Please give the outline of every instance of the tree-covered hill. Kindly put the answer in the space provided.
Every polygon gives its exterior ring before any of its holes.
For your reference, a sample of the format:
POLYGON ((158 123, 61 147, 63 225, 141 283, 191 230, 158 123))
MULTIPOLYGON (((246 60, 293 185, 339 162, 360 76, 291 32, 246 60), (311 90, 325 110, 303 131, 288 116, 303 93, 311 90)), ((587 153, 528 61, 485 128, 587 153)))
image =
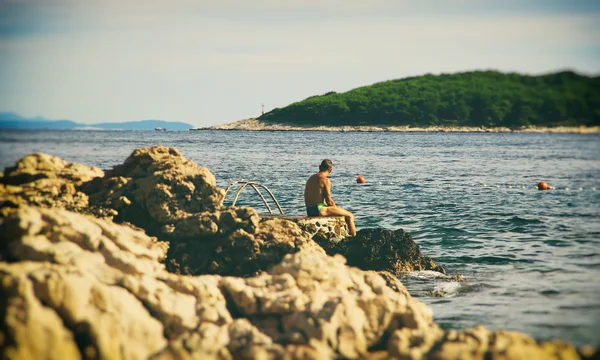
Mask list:
POLYGON ((583 76, 570 71, 538 76, 532 76, 492 71, 478 71, 454 74, 427 75, 383 82, 342 93, 331 92, 321 96, 314 96, 282 108, 277 108, 261 116, 261 120, 274 123, 289 123, 307 125, 409 125, 415 127, 440 126, 481 126, 490 127, 553 126, 600 125, 600 77, 583 76))

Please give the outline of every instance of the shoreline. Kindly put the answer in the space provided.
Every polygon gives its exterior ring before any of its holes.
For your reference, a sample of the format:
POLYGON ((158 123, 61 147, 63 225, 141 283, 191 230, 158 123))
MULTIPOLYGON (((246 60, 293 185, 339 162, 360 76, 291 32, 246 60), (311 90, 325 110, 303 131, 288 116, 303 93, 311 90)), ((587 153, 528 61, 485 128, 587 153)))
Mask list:
POLYGON ((190 131, 213 130, 242 131, 313 131, 336 132, 424 132, 428 133, 433 132, 456 133, 565 133, 594 134, 600 134, 600 126, 587 127, 585 126, 567 127, 563 126, 559 127, 529 127, 517 129, 512 129, 504 127, 487 128, 485 127, 429 127, 425 128, 405 126, 372 125, 366 126, 305 126, 290 124, 268 124, 267 122, 255 119, 246 119, 226 124, 199 128, 190 129, 190 131))

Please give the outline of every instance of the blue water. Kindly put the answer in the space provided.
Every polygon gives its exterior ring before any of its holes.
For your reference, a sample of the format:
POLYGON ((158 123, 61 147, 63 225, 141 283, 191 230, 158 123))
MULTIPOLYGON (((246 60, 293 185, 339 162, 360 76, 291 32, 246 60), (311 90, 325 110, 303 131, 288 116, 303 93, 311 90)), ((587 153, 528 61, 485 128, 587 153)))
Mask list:
MULTIPOLYGON (((452 274, 462 274, 467 281, 460 283, 433 278, 427 274, 416 274, 402 279, 412 294, 433 307, 436 321, 446 328, 464 328, 482 324, 492 329, 508 329, 526 332, 538 339, 559 338, 581 344, 600 346, 600 136, 571 134, 498 134, 266 132, 230 132, 218 131, 172 132, 78 131, 22 132, 0 132, 1 168, 11 166, 25 154, 36 152, 50 153, 66 160, 107 169, 122 162, 136 148, 157 145, 175 146, 189 159, 212 170, 219 186, 225 188, 231 181, 243 179, 261 182, 272 190, 288 215, 304 214, 302 195, 305 180, 316 171, 321 159, 328 158, 333 161, 332 190, 335 202, 355 213, 358 229, 369 227, 402 228, 411 233, 425 255, 432 256, 452 274), (558 189, 544 192, 535 190, 534 185, 542 179, 558 189), (357 185, 354 178, 360 174, 368 180, 366 185, 357 185), (436 298, 431 291, 441 291, 445 296, 436 298)), ((251 191, 243 191, 238 204, 254 205, 261 213, 267 210, 251 191)), ((231 201, 234 194, 228 194, 226 202, 231 201)))

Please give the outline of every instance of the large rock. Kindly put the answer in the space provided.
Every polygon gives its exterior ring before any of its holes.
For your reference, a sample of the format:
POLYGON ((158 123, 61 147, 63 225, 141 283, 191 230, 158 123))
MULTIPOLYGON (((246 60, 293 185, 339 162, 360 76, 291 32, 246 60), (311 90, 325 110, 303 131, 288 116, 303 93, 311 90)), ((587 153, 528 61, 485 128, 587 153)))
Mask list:
POLYGON ((167 273, 159 261, 165 257, 165 245, 139 231, 103 220, 66 211, 21 207, 0 221, 0 251, 6 261, 0 262, 0 358, 71 359, 87 358, 112 359, 273 359, 394 358, 417 359, 425 358, 516 359, 577 358, 580 354, 572 345, 559 341, 538 343, 524 334, 504 331, 490 331, 482 327, 460 331, 444 331, 432 321, 432 311, 405 291, 393 291, 377 273, 346 266, 343 256, 330 257, 310 250, 284 256, 283 261, 266 272, 252 278, 241 278, 206 275, 193 277, 167 273))
POLYGON ((212 217, 219 216, 221 226, 215 225, 216 233, 204 238, 194 237, 188 237, 172 240, 168 255, 167 267, 171 272, 190 275, 211 274, 238 276, 251 276, 266 270, 280 262, 286 254, 292 254, 302 250, 322 254, 326 252, 304 234, 297 224, 284 219, 270 219, 259 223, 257 214, 254 209, 246 208, 228 210, 215 214, 211 214, 212 217))
POLYGON ((89 216, 85 216, 66 211, 23 207, 8 215, 0 226, 0 253, 7 262, 0 263, 1 292, 8 295, 6 306, 0 311, 4 316, 2 331, 4 339, 2 350, 10 358, 14 353, 16 358, 33 350, 32 358, 52 358, 55 353, 61 354, 56 358, 75 358, 79 356, 89 358, 146 358, 167 345, 164 335, 164 325, 152 316, 145 305, 122 285, 129 278, 153 277, 164 272, 164 265, 158 262, 166 256, 167 244, 159 242, 138 231, 89 216), (28 345, 27 341, 37 344, 34 348, 28 345), (27 329, 28 335, 21 335, 27 329))
POLYGON ((42 179, 60 179, 69 180, 76 185, 80 185, 96 177, 101 177, 105 174, 100 169, 76 163, 69 163, 57 157, 41 153, 37 153, 26 156, 17 162, 15 166, 6 168, 4 176, 0 178, 0 183, 11 185, 20 185, 42 179))
POLYGON ((347 238, 338 243, 332 244, 325 248, 330 255, 337 254, 344 255, 347 259, 349 265, 358 267, 365 270, 388 271, 396 275, 400 275, 404 272, 422 270, 431 270, 446 273, 445 269, 435 263, 433 259, 423 255, 419 249, 419 245, 414 242, 410 234, 401 229, 397 230, 391 230, 376 228, 361 229, 355 237, 347 238))
POLYGON ((88 212, 88 197, 77 189, 84 183, 104 175, 103 171, 97 168, 90 167, 75 163, 69 163, 57 157, 40 153, 28 155, 18 161, 14 167, 6 168, 4 176, 0 178, 0 208, 15 207, 25 204, 51 208, 54 207, 65 208, 73 211, 88 212))
POLYGON ((221 208, 224 192, 216 186, 215 176, 208 170, 185 158, 177 149, 160 146, 149 148, 137 149, 120 165, 107 172, 105 177, 92 182, 84 189, 90 196, 90 204, 113 209, 119 212, 114 221, 128 222, 145 229, 153 235, 167 234, 175 229, 177 222, 203 212, 215 212, 221 208))

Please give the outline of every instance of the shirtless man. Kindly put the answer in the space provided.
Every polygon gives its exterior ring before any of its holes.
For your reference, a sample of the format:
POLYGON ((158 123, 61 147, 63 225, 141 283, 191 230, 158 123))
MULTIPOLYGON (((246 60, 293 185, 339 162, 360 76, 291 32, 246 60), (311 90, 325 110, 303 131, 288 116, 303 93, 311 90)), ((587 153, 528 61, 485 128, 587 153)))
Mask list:
POLYGON ((324 159, 319 167, 319 172, 311 176, 307 181, 304 194, 306 208, 308 216, 344 216, 351 236, 356 236, 356 231, 353 214, 343 208, 336 205, 331 196, 331 184, 328 177, 332 170, 332 163, 329 159, 324 159))

